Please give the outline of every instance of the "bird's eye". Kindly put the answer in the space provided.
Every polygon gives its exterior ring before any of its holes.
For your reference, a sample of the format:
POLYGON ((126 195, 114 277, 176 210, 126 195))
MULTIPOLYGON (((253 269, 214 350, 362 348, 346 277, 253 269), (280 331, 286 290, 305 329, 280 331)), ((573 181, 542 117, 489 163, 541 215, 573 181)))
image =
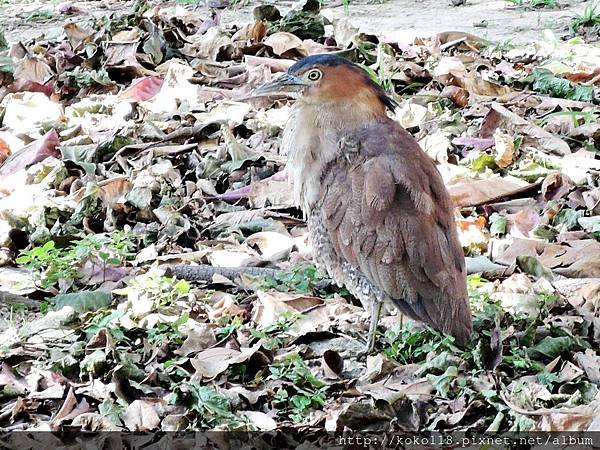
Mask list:
POLYGON ((307 73, 307 76, 308 80, 312 81, 316 81, 320 79, 322 76, 322 74, 320 70, 314 69, 307 73))

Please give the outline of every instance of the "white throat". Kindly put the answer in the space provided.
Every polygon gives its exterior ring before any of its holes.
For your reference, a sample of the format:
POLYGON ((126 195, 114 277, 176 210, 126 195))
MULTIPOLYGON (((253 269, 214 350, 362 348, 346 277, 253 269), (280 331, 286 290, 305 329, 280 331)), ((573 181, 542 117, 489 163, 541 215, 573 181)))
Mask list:
POLYGON ((302 209, 306 218, 318 200, 321 192, 321 176, 325 166, 339 155, 338 141, 345 131, 360 127, 374 118, 372 112, 359 107, 360 102, 334 103, 318 105, 312 104, 299 100, 293 106, 284 131, 281 146, 282 153, 288 155, 288 172, 294 187, 294 197, 296 205, 302 209))

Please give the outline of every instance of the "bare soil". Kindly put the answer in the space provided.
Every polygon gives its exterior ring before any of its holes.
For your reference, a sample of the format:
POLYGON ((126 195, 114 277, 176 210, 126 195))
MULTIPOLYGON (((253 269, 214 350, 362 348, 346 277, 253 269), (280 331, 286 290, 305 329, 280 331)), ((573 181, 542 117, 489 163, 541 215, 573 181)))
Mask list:
MULTIPOLYGON (((589 0, 559 0, 559 8, 530 8, 525 5, 516 6, 507 1, 467 0, 466 5, 452 6, 449 0, 366 0, 359 1, 351 0, 349 8, 344 8, 339 1, 324 2, 330 16, 335 17, 348 16, 363 32, 372 33, 395 40, 409 40, 416 35, 426 36, 445 31, 465 31, 493 41, 510 41, 515 44, 523 44, 540 38, 544 29, 551 29, 556 35, 565 35, 571 18, 577 14, 581 14, 589 0)), ((23 40, 44 33, 59 32, 63 22, 68 19, 78 21, 109 14, 113 11, 122 11, 132 7, 134 1, 87 1, 71 3, 85 12, 71 16, 60 13, 55 1, 37 1, 29 2, 0 0, 0 30, 4 31, 9 41, 23 40)), ((220 12, 222 23, 244 23, 252 21, 252 8, 264 2, 240 1, 241 6, 233 6, 220 12)), ((273 2, 284 12, 300 2, 287 1, 273 2)), ((209 11, 208 7, 201 4, 197 9, 209 11)))

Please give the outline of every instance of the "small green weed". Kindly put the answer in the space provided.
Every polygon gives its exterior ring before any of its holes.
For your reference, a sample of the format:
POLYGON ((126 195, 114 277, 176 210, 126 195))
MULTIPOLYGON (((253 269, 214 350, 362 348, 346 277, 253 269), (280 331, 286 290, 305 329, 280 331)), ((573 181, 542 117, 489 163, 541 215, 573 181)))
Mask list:
POLYGON ((55 13, 51 10, 45 10, 41 9, 43 10, 37 10, 28 15, 26 19, 27 21, 42 22, 50 20, 54 18, 55 17, 55 13))
POLYGON ((513 5, 520 6, 527 6, 533 8, 556 8, 559 6, 557 0, 505 0, 513 5))
POLYGON ((596 25, 600 24, 600 13, 598 13, 598 4, 594 2, 586 6, 583 13, 572 18, 570 23, 569 28, 572 33, 576 33, 581 27, 592 27, 596 25))
POLYGON ((324 382, 316 378, 302 360, 298 354, 294 354, 270 367, 270 374, 266 380, 286 380, 292 382, 293 386, 281 387, 276 393, 275 398, 275 402, 285 405, 287 410, 291 411, 290 418, 295 421, 301 421, 307 415, 311 408, 316 408, 324 406, 326 397, 325 394, 327 387, 324 382))
POLYGON ((231 427, 237 427, 241 425, 242 421, 232 413, 231 405, 227 399, 218 393, 215 389, 192 382, 174 386, 173 397, 174 404, 183 404, 197 412, 197 419, 202 427, 213 429, 218 426, 223 425, 227 425, 231 427))
POLYGON ((173 322, 161 322, 156 324, 154 328, 148 330, 148 340, 151 345, 156 345, 171 344, 175 346, 180 346, 183 342, 183 336, 179 329, 180 326, 186 323, 189 318, 189 314, 185 313, 180 318, 173 322))
POLYGON ((230 336, 237 330, 242 327, 243 324, 242 319, 238 316, 231 317, 226 317, 224 321, 224 325, 218 329, 218 336, 219 340, 227 339, 230 336))
MULTIPOLYGON (((80 278, 79 269, 82 263, 88 259, 94 259, 102 263, 105 269, 110 265, 117 266, 134 257, 135 239, 128 233, 117 231, 108 236, 104 235, 92 235, 73 242, 67 247, 59 248, 52 239, 43 245, 34 247, 29 250, 23 250, 15 262, 35 272, 37 284, 43 289, 47 289, 56 285, 61 281, 75 280, 75 282, 80 278)), ((76 288, 75 284, 68 284, 67 289, 76 288)))
POLYGON ((284 292, 288 292, 309 293, 314 291, 318 282, 320 281, 317 268, 315 266, 306 264, 295 267, 290 271, 274 277, 266 277, 260 287, 265 290, 273 289, 284 292))
POLYGON ((285 312, 279 316, 275 322, 261 329, 251 329, 250 332, 254 337, 264 340, 265 347, 272 349, 279 348, 283 346, 286 334, 301 316, 301 314, 292 312, 285 312))
POLYGON ((566 79, 555 76, 550 70, 541 68, 535 68, 532 73, 523 80, 526 83, 530 83, 533 90, 537 92, 555 97, 587 102, 593 102, 594 94, 593 86, 574 84, 566 79))

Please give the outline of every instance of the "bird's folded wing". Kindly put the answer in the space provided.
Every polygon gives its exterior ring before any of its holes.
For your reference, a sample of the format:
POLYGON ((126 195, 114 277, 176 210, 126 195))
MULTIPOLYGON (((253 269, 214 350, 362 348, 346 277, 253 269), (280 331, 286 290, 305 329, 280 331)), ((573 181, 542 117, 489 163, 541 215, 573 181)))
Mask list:
POLYGON ((340 157, 338 165, 332 163, 323 178, 322 211, 326 228, 338 255, 362 272, 371 282, 380 288, 409 315, 452 334, 452 325, 445 323, 466 315, 470 327, 465 278, 464 259, 455 228, 452 203, 433 161, 419 149, 415 141, 407 151, 385 148, 394 144, 394 140, 378 138, 374 140, 363 139, 360 162, 344 166, 344 157, 340 157), (402 308, 402 301, 410 307, 402 308))

